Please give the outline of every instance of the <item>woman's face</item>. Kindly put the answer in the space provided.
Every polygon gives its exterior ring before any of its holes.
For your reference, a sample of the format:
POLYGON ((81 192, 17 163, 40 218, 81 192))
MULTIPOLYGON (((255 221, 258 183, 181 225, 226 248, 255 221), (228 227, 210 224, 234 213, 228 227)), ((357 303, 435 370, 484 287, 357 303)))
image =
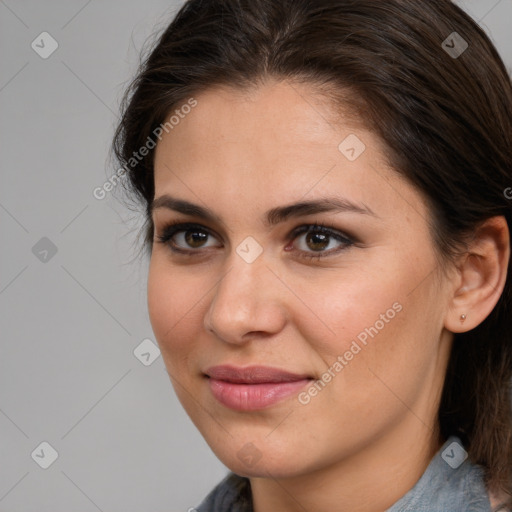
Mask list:
POLYGON ((450 294, 450 281, 439 281, 437 262, 427 224, 428 210, 420 194, 387 166, 379 138, 341 116, 334 125, 335 110, 306 87, 275 81, 249 93, 219 87, 196 96, 197 105, 158 142, 155 158, 155 236, 149 270, 148 301, 151 323, 179 400, 214 452, 230 468, 241 475, 285 477, 304 474, 369 453, 407 453, 422 439, 431 439, 452 336, 442 328, 450 294), (158 242, 169 222, 192 223, 179 228, 166 242, 158 242), (182 201, 196 206, 187 209, 182 201))

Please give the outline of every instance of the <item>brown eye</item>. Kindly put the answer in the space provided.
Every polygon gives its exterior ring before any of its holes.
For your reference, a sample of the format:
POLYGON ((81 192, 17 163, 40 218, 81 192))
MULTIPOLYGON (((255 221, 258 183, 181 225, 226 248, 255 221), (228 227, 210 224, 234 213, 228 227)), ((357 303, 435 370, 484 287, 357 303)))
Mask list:
POLYGON ((207 233, 197 230, 190 229, 185 232, 184 238, 187 244, 191 247, 195 248, 202 247, 207 240, 209 235, 207 233))
POLYGON ((309 232, 306 236, 306 244, 308 244, 308 247, 315 251, 320 251, 326 248, 329 244, 329 236, 322 233, 309 232))
POLYGON ((309 258, 318 258, 325 257, 336 254, 343 250, 348 249, 355 242, 347 236, 336 230, 327 228, 322 225, 304 225, 295 230, 292 236, 292 240, 298 240, 298 243, 294 244, 300 257, 309 258))
POLYGON ((200 249, 214 247, 215 243, 216 237, 205 228, 191 223, 171 223, 163 228, 161 234, 155 238, 158 242, 166 244, 173 250, 177 252, 199 252, 200 249))

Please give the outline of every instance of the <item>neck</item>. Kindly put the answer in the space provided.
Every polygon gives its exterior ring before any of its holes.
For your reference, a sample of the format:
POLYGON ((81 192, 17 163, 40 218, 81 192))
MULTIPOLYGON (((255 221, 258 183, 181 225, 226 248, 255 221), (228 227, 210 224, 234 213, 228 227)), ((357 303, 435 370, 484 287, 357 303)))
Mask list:
POLYGON ((264 512, 270 510, 278 510, 282 512, 318 512, 328 510, 359 512, 384 512, 410 490, 420 478, 436 453, 442 445, 438 432, 430 429, 419 421, 414 415, 408 414, 402 425, 394 428, 393 432, 371 441, 364 449, 334 465, 293 477, 283 478, 250 478, 254 512, 264 512))

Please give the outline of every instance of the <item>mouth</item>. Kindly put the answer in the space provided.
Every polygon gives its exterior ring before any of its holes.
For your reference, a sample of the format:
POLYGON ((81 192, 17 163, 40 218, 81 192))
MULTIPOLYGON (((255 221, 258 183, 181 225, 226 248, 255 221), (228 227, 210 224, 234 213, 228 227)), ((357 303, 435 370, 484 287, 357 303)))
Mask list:
POLYGON ((223 405, 233 410, 244 411, 260 410, 271 406, 293 395, 299 391, 315 378, 306 374, 297 374, 275 368, 262 366, 253 366, 244 368, 224 365, 209 368, 205 373, 205 377, 208 378, 210 390, 215 398, 223 405))

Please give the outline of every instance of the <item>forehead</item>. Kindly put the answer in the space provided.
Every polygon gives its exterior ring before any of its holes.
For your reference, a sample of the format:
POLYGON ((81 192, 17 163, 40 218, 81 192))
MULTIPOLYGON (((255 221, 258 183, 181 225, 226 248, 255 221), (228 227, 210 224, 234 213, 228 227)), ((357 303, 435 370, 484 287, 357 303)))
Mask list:
POLYGON ((339 194, 358 202, 371 203, 374 210, 382 213, 398 205, 404 208, 418 200, 413 189, 388 166, 381 140, 351 116, 347 115, 306 86, 284 82, 275 82, 254 89, 242 91, 225 87, 214 87, 194 96, 198 104, 168 133, 164 133, 156 148, 155 163, 155 196, 169 192, 175 197, 177 190, 185 199, 211 201, 236 199, 268 208, 303 198, 312 199, 316 196, 339 194))
POLYGON ((234 142, 238 144, 245 142, 256 148, 271 141, 276 145, 281 144, 283 148, 304 144, 329 144, 329 132, 339 132, 340 127, 350 124, 353 130, 365 130, 362 119, 350 114, 351 109, 337 105, 318 92, 318 86, 273 80, 249 89, 239 89, 226 86, 214 86, 194 96, 197 105, 191 112, 184 116, 172 130, 173 137, 163 137, 170 143, 195 143, 222 149, 218 145, 221 141, 227 144, 234 142))

